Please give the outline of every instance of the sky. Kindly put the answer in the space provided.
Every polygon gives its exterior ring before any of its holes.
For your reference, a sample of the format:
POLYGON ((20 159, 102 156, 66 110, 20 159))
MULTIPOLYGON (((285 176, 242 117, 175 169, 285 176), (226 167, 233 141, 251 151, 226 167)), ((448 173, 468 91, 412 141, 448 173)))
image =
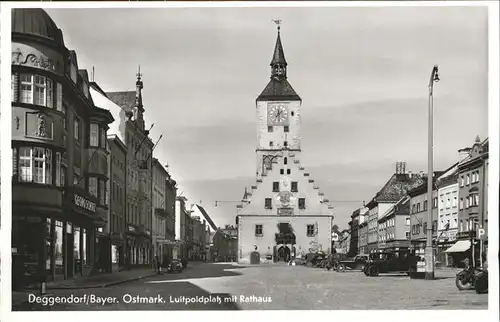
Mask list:
POLYGON ((432 67, 438 63, 441 80, 434 88, 434 159, 436 170, 444 170, 458 160, 458 149, 472 145, 477 134, 482 140, 488 135, 488 29, 487 7, 458 7, 290 8, 271 8, 85 9, 45 9, 63 32, 65 45, 77 53, 79 68, 95 71, 94 80, 106 91, 134 90, 138 65, 143 75, 143 101, 147 124, 155 123, 151 133, 154 142, 164 134, 154 153, 179 183, 179 192, 189 199, 188 203, 202 203, 217 225, 235 224, 236 202, 220 203, 214 208, 214 201, 240 201, 245 187, 255 183, 255 147, 257 142, 255 100, 269 80, 271 60, 277 34, 273 19, 282 19, 281 36, 288 67, 288 80, 302 99, 302 164, 334 206, 335 225, 346 229, 352 212, 375 195, 395 171, 396 161, 405 161, 407 171, 427 171, 427 133, 428 85, 432 67))

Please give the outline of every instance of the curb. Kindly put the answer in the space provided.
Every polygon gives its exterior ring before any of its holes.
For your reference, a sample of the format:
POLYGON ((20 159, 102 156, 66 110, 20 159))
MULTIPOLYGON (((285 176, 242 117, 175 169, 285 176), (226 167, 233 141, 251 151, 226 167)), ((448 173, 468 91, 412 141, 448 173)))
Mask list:
POLYGON ((100 288, 104 288, 116 285, 122 284, 139 280, 150 277, 156 276, 157 274, 155 273, 151 274, 122 280, 106 283, 97 284, 89 285, 85 285, 65 286, 61 286, 47 287, 48 290, 55 290, 74 289, 87 289, 100 288))

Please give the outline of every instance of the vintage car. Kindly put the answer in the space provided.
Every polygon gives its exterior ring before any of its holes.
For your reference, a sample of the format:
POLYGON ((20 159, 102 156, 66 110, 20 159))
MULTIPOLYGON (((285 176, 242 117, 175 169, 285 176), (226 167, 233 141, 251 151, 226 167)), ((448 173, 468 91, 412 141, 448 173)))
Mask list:
POLYGON ((363 271, 366 262, 368 261, 369 257, 368 255, 358 255, 353 258, 338 261, 336 269, 339 272, 343 272, 346 270, 359 270, 363 271))
POLYGON ((306 259, 300 258, 297 258, 290 260, 288 263, 289 266, 301 266, 306 265, 307 262, 306 259))
POLYGON ((306 254, 305 258, 306 260, 306 264, 304 264, 308 267, 316 267, 328 256, 323 252, 317 252, 315 253, 310 253, 306 254))
POLYGON ((411 255, 407 252, 377 252, 369 255, 369 258, 365 265, 363 269, 363 273, 367 276, 377 276, 381 273, 404 273, 409 274, 411 262, 411 255))

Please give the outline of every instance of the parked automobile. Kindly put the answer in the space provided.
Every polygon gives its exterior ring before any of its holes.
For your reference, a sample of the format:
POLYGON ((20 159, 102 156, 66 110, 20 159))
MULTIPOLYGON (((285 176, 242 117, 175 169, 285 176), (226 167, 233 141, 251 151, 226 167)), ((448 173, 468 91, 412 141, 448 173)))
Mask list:
POLYGON ((289 266, 301 266, 305 265, 307 261, 305 260, 307 259, 300 258, 297 258, 290 260, 288 263, 289 266))
POLYGON ((173 259, 168 265, 168 273, 179 273, 183 271, 183 266, 180 260, 178 259, 173 259))
POLYGON ((317 265, 320 265, 322 261, 326 258, 326 254, 322 252, 318 252, 314 253, 310 253, 306 254, 306 266, 309 267, 320 267, 317 265))
POLYGON ((343 272, 346 270, 359 270, 363 271, 364 268, 366 263, 369 259, 369 255, 358 255, 354 257, 346 260, 342 260, 338 261, 337 266, 336 268, 338 272, 343 272))
POLYGON ((369 258, 365 265, 363 269, 363 273, 367 276, 377 276, 381 273, 404 273, 409 274, 411 259, 411 255, 407 252, 377 252, 369 255, 369 258))

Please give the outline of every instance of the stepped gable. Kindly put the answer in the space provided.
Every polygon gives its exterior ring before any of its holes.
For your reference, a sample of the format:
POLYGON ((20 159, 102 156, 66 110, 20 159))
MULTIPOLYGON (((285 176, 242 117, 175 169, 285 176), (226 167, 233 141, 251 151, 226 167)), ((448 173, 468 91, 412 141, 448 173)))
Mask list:
MULTIPOLYGON (((303 178, 303 171, 299 170, 300 164, 293 162, 288 162, 288 168, 297 174, 297 180, 302 180, 302 186, 299 182, 300 191, 310 190, 308 196, 314 198, 310 202, 321 204, 325 208, 321 211, 333 210, 332 206, 328 205, 329 200, 324 198, 324 195, 315 184, 314 179, 303 178), (309 185, 309 188, 304 187, 305 184, 309 185)), ((281 177, 280 172, 280 167, 273 163, 266 176, 258 177, 256 179, 256 185, 252 185, 252 193, 244 192, 244 198, 246 195, 246 202, 242 202, 236 206, 239 212, 246 208, 252 206, 252 200, 251 196, 258 195, 260 188, 269 186, 270 189, 272 182, 278 181, 281 177)), ((285 157, 291 159, 290 155, 285 154, 279 157, 281 159, 285 157)))

